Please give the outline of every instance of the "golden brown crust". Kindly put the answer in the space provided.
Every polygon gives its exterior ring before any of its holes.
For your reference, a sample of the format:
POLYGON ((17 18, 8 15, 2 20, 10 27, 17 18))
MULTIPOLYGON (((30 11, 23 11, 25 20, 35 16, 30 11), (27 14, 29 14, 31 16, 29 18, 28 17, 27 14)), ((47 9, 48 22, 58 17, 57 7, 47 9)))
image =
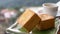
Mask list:
POLYGON ((18 21, 20 24, 20 25, 24 25, 35 13, 28 9, 26 9, 26 11, 20 16, 18 21), (22 23, 20 23, 20 22, 21 22, 22 23))
POLYGON ((39 17, 40 17, 42 21, 51 19, 55 18, 53 16, 46 14, 40 14, 39 17))

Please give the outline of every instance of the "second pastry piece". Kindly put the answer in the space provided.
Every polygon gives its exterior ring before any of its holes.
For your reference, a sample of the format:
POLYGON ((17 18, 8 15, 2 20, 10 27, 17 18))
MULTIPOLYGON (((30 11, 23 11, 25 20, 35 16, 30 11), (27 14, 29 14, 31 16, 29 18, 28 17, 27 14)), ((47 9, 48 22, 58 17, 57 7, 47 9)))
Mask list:
POLYGON ((52 28, 55 26, 55 18, 52 16, 46 14, 43 14, 39 15, 39 16, 41 20, 41 22, 40 20, 38 26, 37 24, 37 29, 42 30, 44 30, 52 28))

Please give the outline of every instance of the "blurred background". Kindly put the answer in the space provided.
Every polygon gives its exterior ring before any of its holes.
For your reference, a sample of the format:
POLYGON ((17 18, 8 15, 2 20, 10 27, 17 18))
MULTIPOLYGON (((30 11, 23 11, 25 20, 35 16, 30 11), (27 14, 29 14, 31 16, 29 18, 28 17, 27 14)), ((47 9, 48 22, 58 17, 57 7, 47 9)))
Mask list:
MULTIPOLYGON (((13 11, 14 13, 16 9, 17 14, 21 15, 20 14, 22 13, 18 10, 21 8, 27 6, 27 7, 32 6, 40 6, 44 3, 52 3, 50 2, 55 3, 56 3, 60 0, 0 0, 0 30, 0 34, 6 34, 5 29, 6 31, 6 27, 7 28, 15 22, 16 18, 17 17, 19 16, 15 16, 15 18, 11 19, 13 18, 8 18, 8 19, 3 16, 5 14, 1 14, 1 12, 4 12, 7 7, 8 8, 10 9, 5 11, 11 11, 9 10, 13 11), (5 10, 3 11, 1 10, 5 10), (12 9, 13 9, 14 10, 12 10, 12 9), (5 20, 6 20, 6 21, 5 22, 5 20), (9 20, 9 21, 8 22, 8 20, 9 20)), ((15 14, 16 14, 15 12, 14 15, 15 14)))
POLYGON ((14 7, 12 8, 18 7, 29 6, 40 6, 44 3, 50 2, 55 3, 59 1, 60 0, 0 0, 0 7, 3 8, 1 7, 5 8, 9 7, 7 8, 11 7, 9 8, 14 7))

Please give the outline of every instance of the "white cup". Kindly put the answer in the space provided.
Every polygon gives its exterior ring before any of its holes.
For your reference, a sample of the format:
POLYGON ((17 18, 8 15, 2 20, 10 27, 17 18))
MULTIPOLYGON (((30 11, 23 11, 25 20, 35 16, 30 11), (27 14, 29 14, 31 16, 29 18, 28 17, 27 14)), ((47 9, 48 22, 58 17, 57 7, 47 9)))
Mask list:
POLYGON ((58 6, 54 3, 45 3, 41 6, 43 6, 43 9, 44 13, 54 16, 56 16, 58 10, 58 6))

